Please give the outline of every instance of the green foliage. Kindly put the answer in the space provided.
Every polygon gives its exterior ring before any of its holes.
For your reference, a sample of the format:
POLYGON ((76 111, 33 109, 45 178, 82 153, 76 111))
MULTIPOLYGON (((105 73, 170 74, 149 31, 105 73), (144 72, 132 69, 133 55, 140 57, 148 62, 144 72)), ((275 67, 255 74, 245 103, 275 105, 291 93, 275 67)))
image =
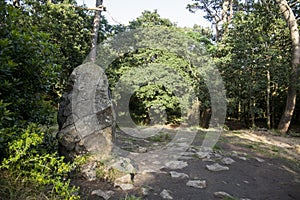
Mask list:
POLYGON ((75 187, 71 188, 69 187, 70 182, 67 178, 67 173, 71 171, 75 166, 68 164, 63 161, 63 157, 59 157, 56 152, 52 153, 45 148, 49 145, 43 143, 44 139, 44 133, 34 124, 30 124, 26 129, 22 130, 19 137, 9 143, 9 151, 8 149, 9 157, 4 159, 0 167, 1 171, 5 171, 9 173, 12 177, 18 177, 22 179, 22 182, 33 184, 37 187, 42 187, 51 186, 54 193, 63 198, 68 199, 75 199, 76 197, 75 193, 77 190, 75 187))
POLYGON ((106 70, 111 90, 114 91, 117 83, 123 85, 136 85, 133 96, 131 97, 129 105, 133 119, 142 124, 162 122, 165 114, 167 115, 166 123, 174 123, 178 122, 181 116, 181 109, 188 108, 183 106, 188 103, 184 102, 183 98, 179 99, 180 94, 192 85, 196 88, 196 83, 191 76, 190 71, 193 68, 189 66, 188 62, 176 55, 159 50, 145 49, 139 49, 138 51, 128 54, 112 63, 111 67, 106 70), (151 115, 155 117, 154 121, 151 121, 151 115))
POLYGON ((265 120, 267 114, 266 109, 267 105, 266 96, 270 95, 270 108, 273 112, 273 122, 278 122, 285 100, 285 88, 287 87, 289 70, 290 56, 290 50, 289 33, 285 23, 275 6, 272 11, 259 4, 255 4, 250 12, 237 12, 231 24, 228 28, 228 33, 224 35, 223 39, 218 45, 218 50, 216 53, 216 61, 223 76, 226 86, 228 102, 228 116, 235 118, 243 118, 247 123, 253 114, 255 118, 265 120), (268 80, 267 74, 270 74, 270 80, 268 80), (272 14, 264 14, 268 12, 274 13, 272 14), (267 91, 268 86, 270 90, 268 94, 267 91))
POLYGON ((26 122, 36 122, 47 123, 48 109, 46 104, 44 104, 44 99, 47 98, 47 94, 51 91, 53 84, 59 80, 58 77, 60 66, 56 64, 55 54, 57 53, 57 46, 49 43, 49 34, 39 31, 37 27, 31 24, 32 20, 29 14, 11 6, 6 4, 1 1, 0 6, 1 10, 0 15, 1 20, 0 41, 0 47, 1 51, 0 58, 0 92, 1 110, 6 116, 2 123, 3 127, 7 127, 13 124, 17 125, 26 122))
MULTIPOLYGON (((127 94, 132 94, 129 105, 131 118, 136 122, 142 124, 173 123, 178 123, 186 120, 183 116, 193 100, 200 99, 202 110, 210 106, 209 101, 209 93, 204 81, 204 77, 201 77, 198 67, 205 68, 209 62, 200 60, 206 55, 205 48, 210 49, 212 45, 209 39, 210 33, 200 27, 196 27, 193 29, 182 29, 165 25, 156 22, 163 19, 158 18, 157 13, 144 12, 143 15, 133 22, 140 22, 135 23, 136 27, 144 27, 144 29, 139 29, 143 36, 136 35, 134 38, 139 41, 141 47, 134 51, 130 51, 120 55, 112 62, 106 70, 109 82, 110 89, 118 101, 118 107, 122 107, 127 108, 120 99, 127 94), (191 43, 200 44, 201 48, 197 47, 198 52, 194 56, 198 56, 200 61, 200 66, 195 67, 188 58, 183 58, 185 53, 189 47, 187 46, 178 46, 181 42, 186 45, 191 43), (167 44, 162 44, 157 41, 152 41, 151 31, 167 44), (150 46, 152 42, 159 43, 158 48, 143 48, 143 46, 150 46), (174 46, 176 47, 176 52, 171 52, 167 49, 174 46), (193 99, 186 94, 194 94, 193 99), (172 35, 168 35, 167 31, 172 31, 172 35), (155 19, 150 21, 153 14, 155 19), (121 93, 116 95, 116 91, 121 93), (124 85, 128 85, 127 89, 124 85)), ((127 41, 122 38, 123 46, 128 46, 127 41)), ((104 65, 100 57, 98 63, 104 65)), ((123 115, 127 115, 126 110, 123 115)), ((103 49, 101 52, 107 51, 103 49)))
POLYGON ((133 21, 132 20, 129 24, 129 29, 134 29, 142 27, 160 26, 166 26, 168 27, 175 26, 169 19, 161 18, 159 14, 158 15, 157 10, 152 11, 154 12, 148 11, 146 11, 142 12, 142 15, 133 21))
POLYGON ((142 200, 142 198, 141 197, 137 197, 133 195, 127 196, 126 194, 126 197, 122 200, 142 200))

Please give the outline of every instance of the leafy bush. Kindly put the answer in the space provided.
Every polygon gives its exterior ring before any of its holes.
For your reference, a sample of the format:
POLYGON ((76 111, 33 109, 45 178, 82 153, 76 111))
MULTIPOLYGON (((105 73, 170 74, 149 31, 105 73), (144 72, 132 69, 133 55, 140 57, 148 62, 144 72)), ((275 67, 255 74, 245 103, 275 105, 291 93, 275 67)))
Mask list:
POLYGON ((8 158, 4 158, 0 167, 2 173, 8 173, 11 179, 21 179, 23 184, 29 184, 33 185, 38 189, 44 189, 48 187, 52 192, 62 199, 79 199, 75 194, 77 190, 75 187, 70 188, 70 182, 67 178, 68 173, 75 167, 74 164, 68 164, 63 161, 63 157, 59 157, 56 152, 50 153, 45 147, 48 145, 43 144, 44 138, 44 134, 36 124, 30 124, 27 128, 22 131, 21 135, 8 144, 9 147, 8 152, 9 156, 8 158))

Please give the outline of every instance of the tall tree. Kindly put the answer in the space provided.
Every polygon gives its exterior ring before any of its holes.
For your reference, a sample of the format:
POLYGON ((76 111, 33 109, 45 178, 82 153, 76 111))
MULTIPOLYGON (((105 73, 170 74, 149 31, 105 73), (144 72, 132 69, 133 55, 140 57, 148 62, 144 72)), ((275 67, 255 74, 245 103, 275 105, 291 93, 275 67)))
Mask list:
POLYGON ((278 3, 280 10, 283 14, 284 18, 286 21, 288 25, 290 31, 290 35, 292 43, 292 57, 290 77, 288 90, 287 93, 287 97, 285 109, 278 126, 278 129, 280 133, 285 134, 288 130, 291 122, 295 107, 296 103, 297 91, 297 86, 299 79, 300 56, 300 41, 299 30, 297 20, 295 15, 293 11, 286 0, 277 0, 276 2, 278 3))
POLYGON ((134 20, 130 22, 129 23, 129 29, 134 29, 143 27, 160 26, 164 26, 171 27, 176 25, 169 20, 170 19, 162 18, 157 12, 157 10, 151 11, 146 10, 144 11, 143 11, 141 16, 134 20))
POLYGON ((233 16, 234 12, 234 0, 192 0, 196 3, 190 4, 186 7, 190 10, 188 11, 194 12, 199 9, 203 10, 207 13, 206 14, 205 18, 212 22, 215 26, 216 41, 220 41, 222 33, 222 32, 226 32, 228 24, 231 20, 233 16))
POLYGON ((228 34, 224 35, 223 39, 218 45, 218 50, 215 56, 220 71, 222 72, 226 87, 228 102, 228 117, 240 120, 244 119, 247 124, 251 126, 255 126, 255 120, 259 119, 267 122, 268 127, 277 127, 280 117, 280 111, 283 107, 285 94, 285 89, 288 85, 289 64, 290 60, 289 56, 290 52, 289 32, 286 28, 285 21, 280 17, 279 10, 276 6, 270 6, 269 11, 274 15, 265 15, 268 11, 264 5, 258 4, 254 4, 250 12, 239 11, 235 13, 235 16, 228 30, 228 34))
POLYGON ((97 51, 97 47, 99 31, 101 16, 101 12, 102 8, 103 0, 96 0, 96 8, 99 8, 99 10, 96 10, 95 13, 93 24, 93 29, 91 43, 91 51, 89 56, 90 60, 90 61, 95 62, 96 58, 97 51))

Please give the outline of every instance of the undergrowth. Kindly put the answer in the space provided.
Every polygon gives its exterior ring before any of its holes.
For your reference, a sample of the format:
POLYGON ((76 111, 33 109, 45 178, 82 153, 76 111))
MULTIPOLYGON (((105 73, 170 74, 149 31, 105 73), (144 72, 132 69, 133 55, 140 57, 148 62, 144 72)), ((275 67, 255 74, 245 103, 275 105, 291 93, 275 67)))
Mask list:
MULTIPOLYGON (((0 184, 0 195, 2 200, 27 199, 61 199, 72 200, 79 199, 79 196, 77 196, 78 188, 70 186, 70 181, 67 174, 75 168, 75 164, 64 163, 63 157, 58 156, 57 151, 52 151, 54 144, 49 144, 49 140, 45 140, 45 133, 35 124, 30 124, 26 128, 18 130, 13 134, 15 138, 11 139, 6 139, 8 144, 2 144, 2 146, 7 146, 6 153, 7 151, 7 156, 3 158, 0 167, 0 175, 1 179, 0 184)), ((0 133, 0 138, 5 138, 5 131, 1 130, 0 133)))

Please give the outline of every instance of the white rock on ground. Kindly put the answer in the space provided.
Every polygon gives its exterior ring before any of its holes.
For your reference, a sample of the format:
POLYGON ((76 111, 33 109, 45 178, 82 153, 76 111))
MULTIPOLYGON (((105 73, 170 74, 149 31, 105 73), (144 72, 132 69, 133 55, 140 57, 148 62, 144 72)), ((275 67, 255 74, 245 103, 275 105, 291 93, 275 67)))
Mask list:
POLYGON ((237 157, 240 156, 247 156, 248 154, 244 152, 242 152, 232 151, 231 154, 231 156, 237 157))
POLYGON ((173 198, 170 193, 171 192, 165 189, 160 193, 160 196, 164 199, 173 199, 173 198))
POLYGON ((202 159, 202 161, 207 162, 213 162, 215 161, 208 156, 207 158, 202 159))
POLYGON ((225 157, 221 160, 222 164, 229 165, 230 165, 235 162, 232 158, 226 157, 225 157))
POLYGON ((256 157, 255 159, 259 162, 261 163, 265 161, 266 160, 256 157))
POLYGON ((132 182, 131 177, 131 176, 132 175, 128 174, 123 176, 122 177, 116 178, 114 182, 117 183, 131 183, 132 182))
POLYGON ((92 195, 96 195, 103 198, 103 199, 107 200, 111 198, 111 196, 115 193, 112 191, 104 191, 100 189, 92 191, 91 195, 92 193, 92 195))
POLYGON ((206 180, 190 180, 185 184, 188 186, 197 188, 202 189, 207 187, 206 182, 206 180))
POLYGON ((217 191, 219 192, 214 192, 214 196, 218 198, 224 199, 225 198, 233 198, 233 196, 223 191, 217 191))
POLYGON ((240 156, 242 157, 237 157, 241 160, 242 160, 246 161, 248 159, 246 157, 240 156))
POLYGON ((179 173, 175 171, 170 171, 169 173, 172 178, 189 178, 189 176, 187 174, 183 173, 179 173))
POLYGON ((146 196, 150 194, 150 190, 154 190, 150 187, 148 186, 143 186, 141 189, 141 191, 144 197, 145 196, 146 196))
POLYGON ((170 169, 174 170, 179 169, 181 169, 188 166, 188 163, 183 161, 171 161, 167 163, 166 164, 165 166, 170 169))
POLYGON ((229 170, 229 167, 220 165, 221 164, 216 163, 211 165, 206 165, 206 168, 210 171, 216 172, 217 171, 224 171, 229 170))
POLYGON ((119 187, 124 191, 131 190, 135 187, 134 186, 133 184, 125 183, 119 183, 114 185, 115 187, 119 187))
POLYGON ((114 186, 117 187, 119 187, 124 191, 133 189, 134 187, 132 183, 131 176, 132 175, 128 174, 126 175, 116 179, 114 182, 114 186))
POLYGON ((208 157, 210 152, 206 152, 200 151, 195 154, 201 159, 206 158, 208 157))

